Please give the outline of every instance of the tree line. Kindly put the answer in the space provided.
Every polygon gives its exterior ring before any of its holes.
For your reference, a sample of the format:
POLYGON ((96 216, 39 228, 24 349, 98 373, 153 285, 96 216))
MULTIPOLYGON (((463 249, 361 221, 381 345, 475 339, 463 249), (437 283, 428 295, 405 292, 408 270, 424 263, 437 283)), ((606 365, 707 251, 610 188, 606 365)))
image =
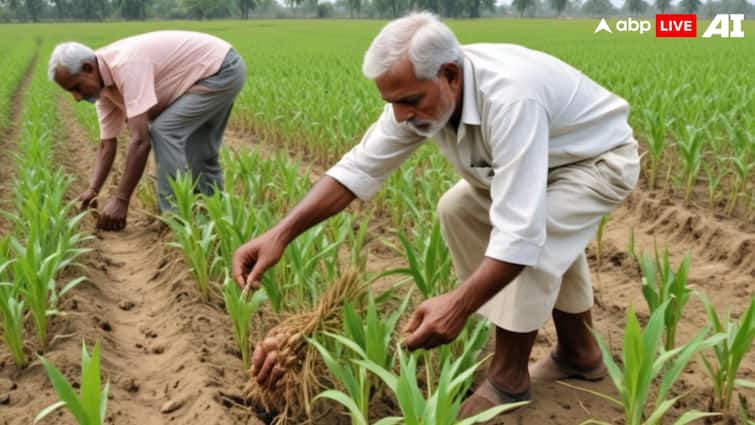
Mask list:
POLYGON ((0 0, 0 22, 79 21, 170 19, 198 19, 307 18, 391 18, 400 16, 411 10, 428 10, 448 18, 472 18, 498 16, 539 17, 563 17, 651 16, 657 13, 696 13, 702 17, 711 17, 718 13, 743 13, 749 16, 755 15, 755 6, 747 0, 687 0, 682 0, 674 6, 670 0, 624 0, 623 7, 617 8, 608 0, 513 0, 509 5, 497 5, 495 0, 334 0, 243 0, 0 0))

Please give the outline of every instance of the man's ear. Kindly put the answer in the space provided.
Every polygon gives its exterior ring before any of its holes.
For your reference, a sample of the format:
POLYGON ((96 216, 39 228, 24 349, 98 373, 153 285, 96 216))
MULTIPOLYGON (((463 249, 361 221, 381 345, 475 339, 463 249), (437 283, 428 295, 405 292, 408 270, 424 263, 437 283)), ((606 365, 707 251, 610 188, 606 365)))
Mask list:
POLYGON ((86 61, 82 63, 81 68, 82 71, 88 73, 92 73, 94 70, 94 65, 92 62, 86 61))
POLYGON ((454 63, 447 63, 442 65, 439 73, 447 80, 449 85, 453 86, 459 84, 461 79, 461 68, 458 64, 454 63))

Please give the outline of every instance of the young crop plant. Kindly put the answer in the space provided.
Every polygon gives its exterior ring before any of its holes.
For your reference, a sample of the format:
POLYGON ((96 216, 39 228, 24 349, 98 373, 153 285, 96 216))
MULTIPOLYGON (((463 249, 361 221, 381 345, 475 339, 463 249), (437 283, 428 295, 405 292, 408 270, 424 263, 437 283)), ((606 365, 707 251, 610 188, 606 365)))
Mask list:
POLYGON ((7 258, 7 244, 8 238, 3 238, 0 242, 0 318, 2 318, 3 339, 9 351, 14 362, 19 369, 25 367, 28 362, 24 352, 23 337, 23 325, 25 310, 23 299, 20 296, 17 285, 12 282, 7 271, 13 262, 7 258))
POLYGON ((653 191, 656 187, 658 172, 664 154, 667 146, 666 134, 675 119, 667 117, 665 104, 661 93, 657 93, 651 101, 649 108, 643 108, 641 111, 645 129, 647 136, 648 160, 648 169, 647 174, 649 188, 653 191))
POLYGON ((704 141, 702 129, 691 125, 684 125, 676 132, 677 139, 676 146, 683 165, 685 187, 684 194, 684 201, 689 203, 694 186, 702 164, 704 141))
POLYGON ((344 391, 333 389, 325 390, 316 396, 313 401, 323 398, 332 400, 342 405, 348 410, 352 425, 367 425, 369 418, 370 392, 371 388, 367 368, 351 362, 351 358, 355 355, 346 353, 348 346, 337 340, 331 343, 332 349, 327 348, 314 337, 307 341, 317 349, 327 368, 334 378, 343 387, 344 391), (343 359, 346 354, 347 358, 345 365, 343 359))
POLYGON ((734 153, 730 160, 732 164, 732 173, 734 176, 734 183, 732 186, 726 213, 731 215, 737 205, 737 201, 741 198, 747 199, 748 187, 748 181, 751 185, 752 178, 750 177, 755 169, 755 140, 752 135, 739 128, 735 131, 734 153))
POLYGON ((161 218, 172 230, 175 241, 167 244, 182 251, 198 287, 200 298, 203 302, 208 302, 211 296, 212 284, 210 277, 211 261, 211 255, 214 247, 215 237, 213 232, 214 222, 209 222, 202 226, 195 224, 195 220, 187 221, 177 215, 169 214, 161 218))
MULTIPOLYGON (((437 384, 433 390, 423 391, 418 380, 418 361, 420 353, 407 353, 398 346, 399 375, 370 361, 356 360, 356 362, 378 376, 393 393, 397 400, 402 416, 387 417, 379 420, 373 425, 391 425, 395 424, 418 425, 469 425, 490 420, 499 414, 519 407, 529 402, 522 402, 500 405, 460 421, 456 419, 464 396, 471 383, 474 371, 484 360, 466 368, 462 368, 464 357, 455 358, 445 355, 437 379, 437 384)), ((443 350, 449 350, 446 346, 443 350)))
POLYGON ((755 337, 755 296, 751 296, 750 305, 738 321, 734 321, 728 313, 722 318, 716 311, 713 305, 705 294, 699 293, 708 314, 709 323, 713 326, 713 330, 724 336, 718 343, 713 346, 714 355, 712 360, 703 355, 701 357, 703 364, 713 383, 714 407, 725 414, 730 412, 735 387, 750 388, 755 387, 755 382, 737 378, 737 373, 743 359, 751 351, 755 337))
POLYGON ((226 278, 223 288, 223 292, 226 309, 232 321, 235 340, 241 354, 244 370, 248 370, 250 366, 250 345, 249 340, 250 332, 249 327, 251 322, 251 318, 261 305, 268 298, 264 290, 258 290, 251 294, 243 294, 242 291, 233 280, 226 278))
POLYGON ((29 245, 23 246, 14 236, 10 241, 12 251, 15 256, 13 264, 13 278, 16 283, 18 290, 36 325, 37 337, 42 350, 46 350, 47 344, 48 316, 58 314, 56 307, 59 298, 77 285, 86 280, 85 275, 72 280, 58 291, 56 277, 72 260, 63 258, 64 253, 56 252, 46 255, 37 241, 28 241, 29 245))
POLYGON ((665 350, 672 350, 675 346, 675 337, 678 324, 681 319, 684 307, 688 301, 691 291, 687 285, 687 280, 691 258, 689 254, 684 258, 676 271, 674 271, 670 262, 668 250, 664 249, 662 259, 658 254, 657 246, 654 258, 644 251, 639 261, 642 274, 642 293, 648 305, 651 314, 655 312, 661 305, 668 304, 664 316, 665 350))
POLYGON ((137 186, 136 193, 137 197, 144 206, 146 212, 155 216, 159 214, 159 204, 155 180, 153 177, 148 175, 146 179, 142 179, 137 186))
POLYGON ((244 206, 245 202, 233 194, 222 191, 216 191, 210 196, 202 197, 202 204, 206 212, 208 221, 212 222, 214 226, 214 232, 217 243, 215 248, 214 257, 212 261, 211 274, 213 278, 220 279, 225 271, 231 269, 231 262, 235 250, 252 236, 260 231, 258 227, 259 219, 259 209, 249 213, 244 206))
POLYGON ((170 183, 171 190, 174 196, 171 200, 171 204, 174 209, 173 214, 185 222, 190 222, 194 220, 194 211, 195 207, 198 203, 199 196, 196 192, 196 182, 190 172, 185 172, 179 171, 174 179, 170 179, 170 183))
POLYGON ((442 237, 439 222, 435 220, 428 233, 417 237, 418 246, 414 246, 401 231, 398 235, 406 256, 409 267, 387 271, 384 275, 392 275, 399 274, 411 277, 425 300, 426 299, 445 293, 453 288, 454 280, 451 257, 442 237))
POLYGON ((345 302, 343 318, 343 334, 328 332, 323 333, 331 340, 321 342, 314 338, 309 341, 319 352, 330 372, 346 391, 332 389, 324 391, 315 398, 326 398, 336 401, 348 409, 352 419, 352 425, 366 424, 368 420, 370 401, 373 389, 377 384, 364 366, 354 362, 354 360, 370 361, 389 371, 394 363, 395 356, 392 350, 391 340, 400 317, 406 309, 411 295, 411 290, 401 304, 386 320, 378 316, 378 305, 371 291, 368 295, 367 309, 364 317, 360 316, 350 302, 345 302), (333 346, 332 350, 325 346, 333 346))
POLYGON ((407 308, 413 291, 409 291, 399 306, 386 318, 379 317, 378 310, 378 302, 371 291, 368 295, 367 309, 364 317, 360 316, 355 309, 349 302, 345 302, 343 320, 343 336, 330 333, 328 335, 344 343, 363 359, 371 361, 386 368, 390 367, 393 363, 393 355, 390 348, 392 336, 395 332, 398 321, 407 308), (347 341, 354 342, 351 345, 347 341))
MULTIPOLYGON (((566 384, 565 385, 589 392, 614 403, 624 411, 624 424, 629 425, 660 425, 668 412, 682 396, 667 398, 669 392, 691 357, 702 349, 717 344, 721 339, 722 335, 714 335, 706 339, 709 329, 705 329, 685 345, 669 350, 662 349, 661 341, 664 325, 664 316, 669 301, 665 301, 651 315, 646 327, 642 329, 633 309, 628 307, 621 359, 622 369, 613 359, 613 355, 599 334, 594 332, 610 377, 619 394, 619 399, 603 394, 566 384), (659 382, 658 391, 651 391, 652 383, 659 382), (656 394, 653 401, 651 394, 656 394)), ((683 425, 702 418, 719 415, 715 413, 710 413, 694 410, 684 413, 672 425, 683 425)), ((611 425, 609 422, 593 419, 589 419, 581 424, 611 425)))
POLYGON ((712 161, 703 161, 703 169, 705 173, 708 192, 708 201, 710 209, 715 209, 715 208, 722 196, 721 190, 724 178, 724 173, 721 171, 722 167, 718 163, 719 161, 714 160, 712 161))
POLYGON ((73 387, 67 381, 63 374, 45 359, 41 358, 42 363, 46 370, 53 387, 60 400, 41 411, 34 420, 34 424, 38 423, 51 413, 64 406, 76 420, 78 425, 101 425, 105 422, 109 388, 109 381, 101 390, 100 364, 100 344, 98 340, 90 356, 84 342, 82 346, 80 392, 79 397, 75 393, 73 387))
POLYGON ((273 282, 284 283, 281 288, 286 309, 295 312, 317 304, 322 292, 328 287, 322 283, 338 281, 339 249, 344 240, 331 240, 325 230, 324 226, 331 226, 337 223, 329 221, 314 227, 301 235, 288 246, 281 262, 272 269, 270 274, 273 282))

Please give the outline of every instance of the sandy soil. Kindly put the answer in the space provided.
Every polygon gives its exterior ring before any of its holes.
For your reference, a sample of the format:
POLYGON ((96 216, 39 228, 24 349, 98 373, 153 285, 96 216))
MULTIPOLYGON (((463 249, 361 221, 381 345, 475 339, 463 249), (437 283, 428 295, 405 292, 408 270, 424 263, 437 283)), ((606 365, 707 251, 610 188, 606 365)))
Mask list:
MULTIPOLYGON (((90 344, 99 339, 103 345, 103 372, 111 383, 108 422, 127 425, 160 424, 261 424, 271 419, 251 406, 245 406, 241 393, 246 379, 230 332, 231 324, 219 303, 199 304, 194 283, 177 253, 164 245, 169 235, 157 230, 136 199, 130 211, 128 227, 121 233, 98 232, 89 245, 94 250, 81 259, 81 268, 68 271, 69 277, 85 274, 89 280, 72 291, 61 306, 69 314, 53 319, 51 334, 56 335, 45 355, 73 381, 78 380, 81 339, 90 344)), ((638 251, 652 248, 655 239, 659 245, 668 244, 675 264, 689 251, 693 256, 690 280, 693 287, 706 291, 718 308, 741 312, 751 296, 755 282, 755 230, 751 224, 714 217, 704 210, 686 207, 640 188, 613 214, 606 231, 600 269, 593 245, 588 249, 598 301, 594 311, 596 325, 617 353, 620 348, 626 307, 631 304, 646 318, 638 270, 625 252, 630 232, 634 231, 638 251)), ((506 424, 576 424, 591 417, 621 424, 621 412, 598 397, 556 384, 534 386, 534 403, 497 421, 506 424)), ((5 352, 0 350, 0 425, 29 424, 38 411, 56 400, 39 361, 18 372, 5 352)), ((59 102, 68 133, 58 154, 60 161, 77 180, 69 194, 74 197, 85 187, 97 146, 89 142, 76 124, 66 99, 59 102)), ((676 393, 691 392, 675 409, 707 409, 709 398, 707 379, 698 363, 692 363, 680 381, 676 393)), ((402 259, 385 248, 379 224, 373 226, 370 269, 377 270, 402 264, 402 259)), ((701 303, 692 297, 678 335, 680 342, 688 339, 707 323, 701 303)), ((539 334, 532 360, 543 357, 556 342, 552 325, 539 334)), ((227 145, 239 148, 252 143, 255 138, 229 131, 227 145)), ((255 318, 254 333, 257 338, 276 322, 268 316, 255 318)), ((333 410, 316 423, 321 424, 349 423, 348 419, 333 410)), ((124 164, 123 143, 108 187, 113 187, 124 164)), ((755 356, 751 353, 743 363, 742 376, 753 379, 755 356)), ((592 390, 614 394, 611 384, 607 381, 583 385, 592 390)), ((45 423, 72 424, 74 419, 62 412, 49 418, 45 423)), ((316 178, 327 164, 317 164, 310 178, 316 178)), ((93 232, 94 218, 88 217, 83 226, 93 232)), ((390 403, 383 402, 380 410, 389 409, 390 403)), ((755 392, 746 394, 755 403, 755 392)))

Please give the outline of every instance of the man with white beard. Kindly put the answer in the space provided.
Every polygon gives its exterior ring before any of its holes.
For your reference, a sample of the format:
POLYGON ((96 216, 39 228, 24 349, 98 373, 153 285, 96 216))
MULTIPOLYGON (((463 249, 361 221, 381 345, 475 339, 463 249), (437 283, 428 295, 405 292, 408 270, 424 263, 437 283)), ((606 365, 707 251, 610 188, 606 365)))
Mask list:
MULTIPOLYGON (((233 260, 233 275, 238 285, 258 287, 263 272, 278 262, 288 244, 308 228, 344 209, 354 198, 371 199, 386 179, 430 136, 463 178, 439 200, 438 214, 460 283, 453 291, 422 302, 406 325, 408 349, 431 348, 454 340, 475 311, 496 325, 495 349, 486 378, 462 405, 459 418, 466 418, 499 404, 530 399, 530 382, 573 378, 597 381, 605 376, 601 353, 591 333, 592 288, 584 249, 595 233, 602 217, 616 208, 635 186, 639 172, 637 145, 627 121, 629 104, 569 65, 547 54, 510 44, 460 45, 451 30, 430 13, 415 13, 389 23, 375 39, 364 57, 363 74, 374 81, 387 106, 359 143, 339 161, 277 226, 238 249, 233 260), (550 355, 528 368, 528 361, 537 332, 552 315, 559 342, 550 355)), ((276 357, 277 341, 265 340, 256 347, 253 370, 260 385, 273 385, 284 371, 276 357)))

